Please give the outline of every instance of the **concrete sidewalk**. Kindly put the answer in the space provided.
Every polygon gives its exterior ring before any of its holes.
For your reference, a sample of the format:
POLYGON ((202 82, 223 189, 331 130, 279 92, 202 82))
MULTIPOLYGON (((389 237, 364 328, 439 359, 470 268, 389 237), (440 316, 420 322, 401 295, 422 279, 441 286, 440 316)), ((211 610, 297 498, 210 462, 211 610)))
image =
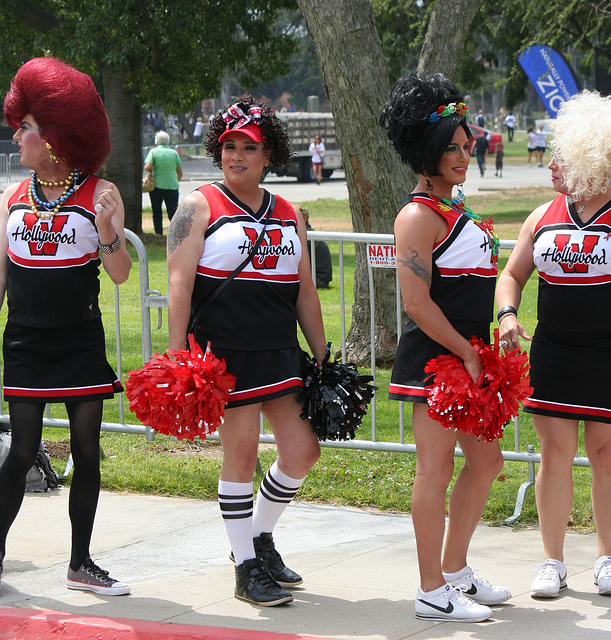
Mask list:
POLYGON ((0 638, 78 638, 68 632, 77 628, 81 637, 112 638, 198 638, 244 640, 296 640, 311 636, 336 639, 397 640, 408 638, 608 638, 611 631, 611 597, 601 597, 593 583, 592 569, 596 554, 596 535, 567 534, 566 551, 570 587, 559 600, 535 601, 528 595, 535 567, 542 557, 539 530, 479 527, 474 537, 470 562, 486 578, 510 588, 514 597, 505 605, 496 607, 493 620, 478 624, 420 622, 414 616, 414 598, 419 581, 411 517, 298 502, 288 508, 275 531, 276 543, 288 565, 303 575, 304 583, 290 605, 270 608, 255 607, 233 598, 233 566, 228 558, 229 548, 216 502, 102 492, 92 546, 93 557, 116 578, 131 584, 132 595, 113 598, 66 590, 65 581, 69 550, 68 489, 61 489, 45 494, 28 494, 9 536, 0 597, 0 638), (48 629, 48 635, 25 631, 33 618, 48 629), (5 630, 14 622, 24 630, 12 635, 5 630), (43 609, 37 616, 27 609, 43 609))

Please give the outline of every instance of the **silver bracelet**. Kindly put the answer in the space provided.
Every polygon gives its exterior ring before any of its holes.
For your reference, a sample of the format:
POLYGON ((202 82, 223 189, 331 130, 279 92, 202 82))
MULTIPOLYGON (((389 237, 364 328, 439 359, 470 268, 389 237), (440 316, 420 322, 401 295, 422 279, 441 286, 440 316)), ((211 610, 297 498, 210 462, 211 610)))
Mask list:
POLYGON ((109 254, 116 252, 120 249, 121 245, 121 239, 117 232, 116 236, 111 244, 103 244, 99 241, 99 249, 102 253, 109 254))

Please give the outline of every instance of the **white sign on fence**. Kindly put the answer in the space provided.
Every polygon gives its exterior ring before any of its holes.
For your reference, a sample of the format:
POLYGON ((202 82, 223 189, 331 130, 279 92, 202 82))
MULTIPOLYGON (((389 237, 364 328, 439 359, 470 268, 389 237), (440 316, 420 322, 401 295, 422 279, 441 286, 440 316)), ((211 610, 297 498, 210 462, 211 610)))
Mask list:
POLYGON ((396 249, 394 245, 380 245, 368 244, 367 247, 368 263, 371 267, 396 268, 396 249))

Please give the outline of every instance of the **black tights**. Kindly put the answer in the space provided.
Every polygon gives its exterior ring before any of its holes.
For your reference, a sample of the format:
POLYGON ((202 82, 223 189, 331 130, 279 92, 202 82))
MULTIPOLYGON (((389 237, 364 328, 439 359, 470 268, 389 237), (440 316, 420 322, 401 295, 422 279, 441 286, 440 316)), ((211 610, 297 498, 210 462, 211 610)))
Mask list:
MULTIPOLYGON (((90 556, 89 548, 100 489, 100 456, 99 439, 102 414, 102 400, 67 404, 66 407, 70 423, 71 446, 74 468, 69 497, 69 514, 72 526, 72 543, 70 565, 75 570, 90 556)), ((19 511, 24 497, 26 476, 36 457, 41 439, 44 404, 9 402, 11 429, 11 447, 8 455, 0 470, 0 552, 4 558, 8 532, 19 511)))

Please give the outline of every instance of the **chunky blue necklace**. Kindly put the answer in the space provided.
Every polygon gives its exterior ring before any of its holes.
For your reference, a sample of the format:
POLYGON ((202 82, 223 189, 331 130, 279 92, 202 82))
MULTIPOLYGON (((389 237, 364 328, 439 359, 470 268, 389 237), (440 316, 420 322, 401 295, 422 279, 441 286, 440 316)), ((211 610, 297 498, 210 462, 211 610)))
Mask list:
POLYGON ((59 210, 64 202, 76 191, 76 185, 79 175, 78 170, 75 168, 71 173, 66 181, 62 181, 65 185, 64 190, 60 197, 52 202, 46 202, 39 198, 36 188, 36 183, 39 179, 35 171, 32 174, 28 188, 28 195, 31 207, 36 216, 44 220, 48 220, 53 218, 59 210), (51 210, 47 212, 40 212, 36 205, 51 210))

